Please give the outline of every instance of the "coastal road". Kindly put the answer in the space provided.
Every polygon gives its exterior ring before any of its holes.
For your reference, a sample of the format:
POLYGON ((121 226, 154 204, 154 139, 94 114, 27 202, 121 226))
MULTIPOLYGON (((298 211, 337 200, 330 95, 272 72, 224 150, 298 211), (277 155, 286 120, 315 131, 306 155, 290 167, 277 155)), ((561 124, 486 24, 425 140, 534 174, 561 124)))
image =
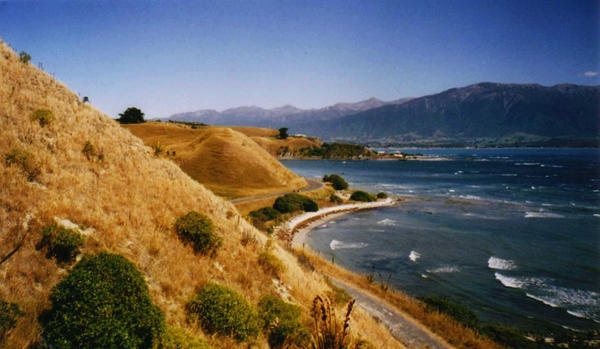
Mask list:
POLYGON ((356 304, 365 310, 369 315, 378 320, 385 326, 396 339, 409 348, 451 349, 453 347, 414 320, 380 300, 344 282, 330 277, 330 279, 336 286, 344 289, 356 300, 356 304))
MULTIPOLYGON (((276 197, 287 194, 295 192, 296 191, 285 191, 255 196, 237 198, 229 201, 234 204, 263 199, 272 197, 276 197)), ((306 179, 308 185, 303 188, 298 190, 297 192, 306 192, 315 190, 323 188, 325 185, 321 180, 313 179, 306 179)))

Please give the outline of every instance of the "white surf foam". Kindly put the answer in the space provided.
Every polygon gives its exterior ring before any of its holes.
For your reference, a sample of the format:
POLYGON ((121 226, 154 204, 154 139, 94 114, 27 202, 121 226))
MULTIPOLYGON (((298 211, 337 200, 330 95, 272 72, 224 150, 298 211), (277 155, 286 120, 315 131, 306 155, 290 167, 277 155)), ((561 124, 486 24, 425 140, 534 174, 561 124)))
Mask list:
POLYGON ((499 281, 505 286, 511 288, 521 288, 523 287, 527 284, 521 280, 517 278, 511 277, 506 276, 496 272, 495 274, 495 278, 499 281))
POLYGON ((518 277, 512 277, 501 274, 499 272, 495 272, 495 278, 502 283, 505 287, 514 288, 520 288, 518 289, 525 288, 531 286, 541 287, 545 285, 543 280, 538 278, 518 277))
POLYGON ((333 239, 330 243, 330 246, 329 244, 331 250, 348 249, 358 249, 363 248, 368 246, 368 244, 367 243, 359 242, 345 242, 333 239))
POLYGON ((515 261, 502 259, 494 256, 491 256, 488 260, 488 268, 492 269, 501 270, 512 270, 516 269, 516 266, 514 262, 515 261))
POLYGON ((387 218, 377 222, 378 225, 390 226, 394 226, 396 225, 396 221, 391 219, 387 219, 387 218))
POLYGON ((535 296, 529 293, 526 293, 526 296, 533 299, 543 303, 551 307, 555 308, 559 307, 559 305, 555 303, 552 302, 552 301, 542 297, 535 296))
POLYGON ((567 313, 573 316, 580 318, 585 318, 587 317, 583 314, 582 313, 570 310, 567 310, 567 313))
POLYGON ((520 166, 536 166, 540 165, 540 163, 530 162, 526 162, 522 163, 515 163, 515 165, 520 166))
POLYGON ((459 197, 463 199, 470 200, 481 200, 481 197, 473 195, 460 195, 459 197))
POLYGON ((461 269, 457 266, 443 266, 441 267, 440 267, 432 269, 427 269, 426 271, 430 273, 436 274, 443 273, 453 273, 461 271, 459 270, 461 269))
POLYGON ((507 173, 505 174, 501 174, 501 176, 508 177, 518 176, 517 175, 519 174, 511 173, 507 173))
POLYGON ((600 214, 596 214, 598 213, 592 215, 595 217, 599 217, 600 219, 600 214))
POLYGON ((548 212, 541 212, 527 211, 525 214, 524 218, 564 218, 564 216, 559 214, 548 212))
POLYGON ((421 256, 421 254, 415 251, 411 251, 409 255, 409 259, 413 262, 416 262, 421 256))

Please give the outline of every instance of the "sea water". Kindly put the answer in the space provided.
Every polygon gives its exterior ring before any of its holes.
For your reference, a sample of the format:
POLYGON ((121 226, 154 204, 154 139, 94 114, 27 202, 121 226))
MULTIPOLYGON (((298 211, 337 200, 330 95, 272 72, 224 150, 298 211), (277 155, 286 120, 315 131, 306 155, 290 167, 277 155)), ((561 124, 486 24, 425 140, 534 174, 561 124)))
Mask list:
POLYGON ((378 279, 415 296, 442 296, 462 304, 475 311, 483 322, 507 325, 535 331, 547 331, 560 327, 577 330, 600 329, 600 151, 589 149, 463 149, 421 150, 409 151, 447 159, 440 161, 362 161, 290 160, 282 162, 294 172, 307 177, 320 177, 324 174, 338 173, 346 179, 352 187, 407 197, 407 201, 394 206, 348 214, 313 230, 306 242, 327 257, 334 255, 336 262, 357 272, 376 275, 378 279))

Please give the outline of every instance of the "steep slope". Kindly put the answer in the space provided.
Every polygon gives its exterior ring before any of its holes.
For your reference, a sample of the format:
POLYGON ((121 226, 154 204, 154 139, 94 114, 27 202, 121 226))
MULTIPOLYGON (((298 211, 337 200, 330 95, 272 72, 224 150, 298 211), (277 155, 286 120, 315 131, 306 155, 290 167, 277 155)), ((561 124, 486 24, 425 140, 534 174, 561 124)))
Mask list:
POLYGON ((300 131, 309 132, 324 139, 338 139, 371 142, 375 141, 412 143, 465 141, 474 142, 479 138, 486 138, 494 144, 515 141, 547 141, 552 138, 593 138, 599 135, 600 86, 557 85, 550 87, 535 85, 482 83, 460 88, 451 89, 438 94, 417 98, 402 104, 384 106, 316 125, 299 125, 300 131))
POLYGON ((165 123, 150 122, 150 123, 125 125, 133 134, 141 138, 147 146, 153 146, 160 145, 170 152, 175 151, 175 155, 171 156, 187 174, 210 189, 218 195, 230 198, 242 196, 248 196, 293 190, 301 188, 307 185, 306 181, 289 170, 243 133, 224 127, 205 127, 193 128, 183 125, 165 123))
MULTIPOLYGON (((189 177, 174 162, 154 156, 152 149, 108 117, 88 104, 81 103, 76 95, 45 73, 28 64, 24 64, 4 43, 0 42, 0 166, 0 298, 18 304, 25 314, 1 345, 7 348, 23 348, 40 340, 38 317, 49 306, 48 298, 51 288, 67 274, 70 267, 60 266, 35 247, 41 239, 40 228, 56 220, 68 225, 73 222, 86 230, 87 238, 83 250, 85 254, 103 250, 122 255, 134 263, 144 275, 153 301, 164 311, 168 324, 183 328, 194 336, 203 337, 202 331, 194 324, 187 321, 185 306, 197 288, 209 280, 215 280, 236 290, 255 305, 261 294, 278 293, 271 276, 262 270, 257 259, 267 238, 245 221, 232 206, 189 177), (214 258, 197 255, 178 240, 172 226, 176 219, 192 210, 202 212, 211 218, 223 240, 223 246, 214 258), (53 112, 54 119, 44 126, 29 116, 40 107, 53 112), (18 164, 7 160, 14 152, 25 155, 18 164), (244 235, 254 237, 257 242, 243 245, 239 242, 244 235), (85 152, 87 142, 94 145, 95 152, 85 152)), ((306 320, 314 294, 325 292, 327 287, 318 274, 299 267, 295 258, 274 243, 272 252, 286 267, 279 277, 293 301, 300 305, 306 320)), ((388 332, 359 310, 354 315, 352 333, 363 333, 377 348, 396 347, 388 332)), ((239 343, 222 337, 208 337, 207 341, 219 348, 246 348, 249 343, 239 343)), ((266 347, 266 338, 259 336, 257 343, 260 348, 266 347)))

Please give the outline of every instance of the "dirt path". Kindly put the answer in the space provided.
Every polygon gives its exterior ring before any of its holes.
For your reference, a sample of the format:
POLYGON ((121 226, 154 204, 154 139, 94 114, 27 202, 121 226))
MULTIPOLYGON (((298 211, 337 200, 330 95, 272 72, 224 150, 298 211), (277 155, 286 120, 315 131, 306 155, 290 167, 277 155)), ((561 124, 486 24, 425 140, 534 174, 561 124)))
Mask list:
MULTIPOLYGON (((237 198, 229 201, 234 204, 262 199, 279 196, 291 193, 295 191, 285 191, 255 196, 237 198)), ((314 179, 305 179, 309 184, 305 187, 299 190, 299 192, 306 192, 315 190, 320 189, 325 185, 322 181, 314 179)))
POLYGON ((430 331, 415 320, 393 308, 393 307, 378 299, 346 283, 336 279, 329 278, 336 286, 344 289, 356 300, 356 304, 365 310, 371 316, 382 323, 396 339, 408 348, 421 348, 444 349, 449 349, 454 348, 441 338, 430 331))

